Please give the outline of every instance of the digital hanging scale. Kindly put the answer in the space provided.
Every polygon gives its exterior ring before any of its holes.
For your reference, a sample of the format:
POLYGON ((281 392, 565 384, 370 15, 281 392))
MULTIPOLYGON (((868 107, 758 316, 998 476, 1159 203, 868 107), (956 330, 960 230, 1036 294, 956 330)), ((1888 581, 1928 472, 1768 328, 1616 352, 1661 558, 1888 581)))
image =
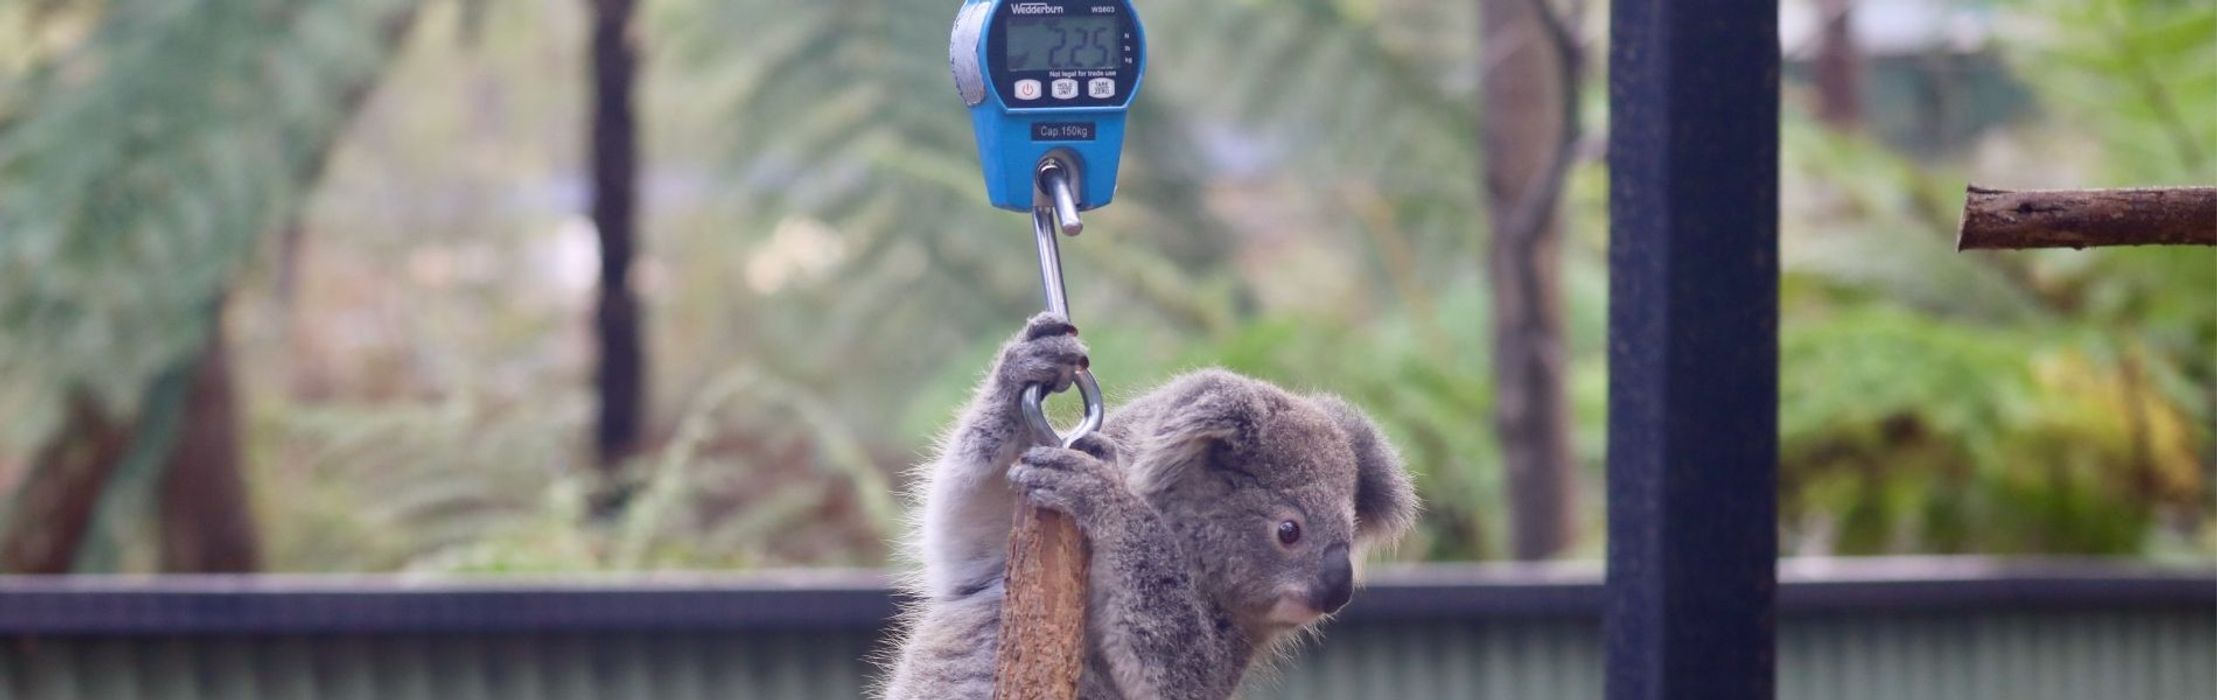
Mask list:
MULTIPOLYGON (((1126 0, 966 0, 952 30, 950 61, 957 88, 971 115, 990 202, 999 208, 1029 211, 1055 196, 1040 184, 1042 167, 1060 167, 1069 179, 1076 211, 1108 205, 1114 194, 1127 110, 1139 88, 1145 64, 1143 32, 1136 12, 1126 0)), ((1076 217, 1063 220, 1066 229, 1076 217)))
MULTIPOLYGON (((1076 236, 1083 228, 1077 212, 1108 205, 1115 191, 1127 110, 1138 90, 1145 64, 1143 35, 1137 14, 1128 0, 965 0, 952 29, 949 60, 958 91, 970 112, 989 200, 997 208, 1031 212, 1047 309, 1069 320, 1056 232, 1076 236)), ((1019 402, 1036 443, 1069 446, 1101 425, 1105 410, 1098 386, 1089 370, 1078 369, 1073 380, 1084 403, 1084 418, 1068 432, 1057 432, 1042 407, 1049 386, 1026 387, 1019 402)))

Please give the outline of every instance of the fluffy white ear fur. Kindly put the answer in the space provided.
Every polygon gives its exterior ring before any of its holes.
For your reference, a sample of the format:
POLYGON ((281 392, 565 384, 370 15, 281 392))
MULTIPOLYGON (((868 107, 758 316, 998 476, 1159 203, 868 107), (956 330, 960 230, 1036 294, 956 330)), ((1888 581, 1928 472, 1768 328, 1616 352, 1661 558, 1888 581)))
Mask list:
POLYGON ((1154 494, 1177 483, 1202 467, 1212 446, 1236 438, 1240 422, 1226 416, 1232 407, 1214 399, 1205 398, 1196 404, 1180 406, 1151 434, 1143 438, 1150 442, 1149 446, 1138 451, 1144 458, 1132 468, 1130 487, 1137 494, 1154 494))
POLYGON ((1355 497, 1357 539, 1367 544, 1397 540, 1415 522, 1420 505, 1402 461, 1372 420, 1351 404, 1335 396, 1319 395, 1311 398, 1334 417, 1351 442, 1357 460, 1357 487, 1355 497))
POLYGON ((1213 446, 1240 440, 1239 433, 1255 413, 1264 408, 1240 378, 1218 370, 1204 370, 1177 381, 1173 395, 1164 403, 1163 415, 1150 431, 1138 438, 1148 443, 1136 452, 1146 456, 1143 461, 1132 466, 1130 485, 1134 493, 1153 494, 1174 485, 1201 467, 1213 446))

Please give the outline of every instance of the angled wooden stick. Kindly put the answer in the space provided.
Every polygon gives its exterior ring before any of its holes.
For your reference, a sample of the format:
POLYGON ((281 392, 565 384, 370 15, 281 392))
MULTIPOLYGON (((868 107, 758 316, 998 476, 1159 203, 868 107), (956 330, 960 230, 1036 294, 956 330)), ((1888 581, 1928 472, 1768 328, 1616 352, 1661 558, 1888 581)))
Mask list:
POLYGON ((1964 215, 1959 231, 1958 250, 2009 249, 2167 244, 2217 245, 2217 187, 2146 188, 2091 190, 2011 191, 1984 188, 1968 185, 1964 215))
MULTIPOLYGON (((996 700, 1075 700, 1083 666, 1088 560, 1085 541, 1073 520, 1057 512, 1028 507, 1019 500, 1012 521, 997 649, 995 696, 996 700)), ((1064 290, 1057 231, 1075 236, 1080 225, 1066 163, 1049 159, 1040 166, 1032 216, 1047 310, 1067 320, 1071 318, 1064 290)), ((1086 417, 1065 437, 1048 422, 1040 402, 1047 398, 1043 387, 1031 386, 1018 398, 1037 444, 1070 446, 1083 435, 1099 428, 1105 411, 1097 384, 1081 362, 1072 379, 1086 406, 1086 417)))
POLYGON ((1082 664, 1086 582, 1088 563, 1081 534, 1069 518, 1057 512, 1018 505, 1010 538, 1002 617, 998 640, 996 700, 1071 700, 1076 697, 1082 664))

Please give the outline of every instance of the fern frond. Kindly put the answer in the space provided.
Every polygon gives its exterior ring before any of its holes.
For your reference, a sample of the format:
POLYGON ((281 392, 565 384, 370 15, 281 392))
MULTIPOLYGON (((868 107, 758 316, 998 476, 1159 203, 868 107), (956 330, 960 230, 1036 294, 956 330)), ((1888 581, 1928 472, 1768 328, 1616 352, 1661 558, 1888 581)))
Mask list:
POLYGON ((83 391, 120 416, 132 414, 143 386, 196 349, 208 333, 206 308, 244 265, 261 235, 276 228, 299 206, 321 158, 342 130, 355 97, 374 83, 417 7, 417 0, 116 0, 106 3, 85 41, 25 81, 0 132, 0 386, 8 387, 0 412, 11 416, 7 444, 25 445, 52 427, 61 397, 83 391))

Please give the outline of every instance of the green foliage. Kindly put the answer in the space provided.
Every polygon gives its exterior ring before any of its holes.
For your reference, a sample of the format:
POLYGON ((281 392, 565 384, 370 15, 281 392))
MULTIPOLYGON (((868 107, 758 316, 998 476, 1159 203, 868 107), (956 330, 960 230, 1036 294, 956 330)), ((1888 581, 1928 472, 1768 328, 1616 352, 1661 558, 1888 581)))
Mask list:
POLYGON ((1789 545, 1802 552, 2128 553, 2210 549, 2211 425, 2217 418, 2217 312, 2206 291, 2217 288, 2217 252, 2197 248, 1956 254, 1951 241, 1964 181, 2004 187, 2093 187, 2210 181, 2213 162, 2197 153, 2217 135, 2217 89, 2217 8, 2197 3, 2116 1, 2073 3, 2028 1, 2016 22, 2036 24, 2004 52, 2038 92, 2049 115, 1985 145, 1985 159, 2020 165, 1914 163, 1856 136, 1827 132, 1798 117, 1787 121, 1782 433, 1789 545))
MULTIPOLYGON (((1186 1, 1145 6, 1156 63, 1220 66, 1219 70, 1154 71, 1136 107, 1116 206, 1093 213, 1089 234, 1065 244, 1074 307, 1113 394, 1132 394, 1192 365, 1216 364, 1349 396, 1378 411, 1440 497, 1432 513, 1440 533, 1404 550, 1412 556, 1477 557, 1498 547, 1500 487, 1488 421, 1483 297, 1474 282, 1478 188, 1468 46, 1459 27, 1472 8, 1422 3, 1385 12, 1379 3, 1186 1), (1353 92, 1288 88, 1338 84, 1353 92)), ((1001 339, 1035 308, 1038 284, 1025 217, 985 206, 971 134, 942 62, 914 58, 943 55, 951 8, 902 2, 781 3, 750 1, 664 5, 652 23, 675 64, 709 77, 690 99, 721 105, 720 154, 759 258, 829 260, 818 269, 749 288, 718 287, 750 331, 731 338, 737 353, 818 392, 858 424, 889 426, 887 440, 914 445, 941 428, 1001 339)), ((1601 308, 1597 294, 1574 302, 1590 314, 1601 308)))
MULTIPOLYGON (((245 336, 256 501, 277 568, 296 570, 534 571, 884 563, 897 530, 901 468, 920 460, 1004 338, 1036 309, 1037 275, 1025 217, 985 206, 970 133, 942 62, 952 5, 891 0, 680 0, 642 5, 647 214, 641 268, 660 425, 649 448, 624 468, 637 496, 617 521, 587 523, 580 499, 598 485, 583 460, 589 356, 564 329, 588 313, 533 256, 575 206, 557 192, 574 179, 582 70, 580 4, 471 3, 438 15, 462 40, 415 42, 401 72, 413 90, 336 164, 334 192, 309 217, 333 260, 306 281, 298 317, 265 308, 266 280, 250 277, 233 313, 245 336), (294 388, 253 360, 298 355, 355 373, 332 394, 294 388), (365 325, 400 339, 377 354, 347 349, 365 325), (339 339, 293 346, 285 318, 339 339), (493 261, 466 283, 443 271, 472 256, 493 261), (454 190, 463 208, 391 207, 454 190)), ((2042 100, 2039 119, 2015 121, 1962 161, 1911 161, 1862 136, 1829 132, 1790 110, 1785 129, 1781 439, 1788 546, 1799 552, 2217 552, 2208 510, 2217 365, 2217 253, 2194 250, 1955 254, 1949 241, 1964 180, 2007 187, 2210 182, 2217 123, 2217 8, 2186 0, 2017 1, 2005 57, 2042 100)), ((1074 307, 1111 396, 1130 396, 1183 370, 1213 364, 1352 399, 1375 413, 1418 474, 1428 513, 1402 558, 1485 558, 1504 551, 1506 496, 1492 428, 1477 145, 1475 3, 1422 0, 1159 0, 1145 4, 1156 65, 1136 112, 1117 204, 1091 214, 1088 234, 1065 242, 1074 307)), ((258 237, 297 214, 358 87, 375 77, 407 0, 114 0, 0 8, 0 32, 23 30, 25 42, 0 42, 0 385, 1 445, 22 446, 49 428, 60 396, 87 391, 123 413, 207 334, 205 305, 238 279, 258 237)), ((1582 554, 1598 551, 1605 405, 1605 172, 1589 162, 1571 172, 1562 249, 1575 444, 1584 475, 1582 554)))
POLYGON ((2105 366, 2035 330, 1960 325, 1882 306, 1869 306, 1798 326, 1786 336, 1782 351, 1795 365, 1782 374, 1781 422, 1788 530, 1806 546, 1852 553, 1911 551, 2014 553, 2124 553, 2138 550, 2157 506, 2194 508, 2201 492, 2197 432, 2184 410, 2148 388, 2136 365, 2105 366))
MULTIPOLYGON (((749 1, 650 5, 650 114, 681 114, 650 134, 666 167, 714 169, 723 198, 710 209, 664 224, 647 250, 668 267, 673 287, 657 301, 659 397, 686 406, 673 438, 637 463, 645 492, 626 522, 596 529, 575 526, 574 482, 558 480, 522 517, 466 543, 404 558, 420 568, 480 570, 882 561, 886 520, 840 502, 895 491, 894 471, 919 459, 1006 335, 1033 309, 1037 285, 1023 216, 985 207, 966 124, 939 62, 911 59, 944 51, 948 7, 867 1, 797 4, 749 1), (820 408, 745 410, 761 398, 721 402, 731 362, 820 408), (811 454, 809 470, 779 467, 781 449, 811 454), (745 502, 742 519, 718 509, 745 502)), ((1213 364, 1353 399, 1376 413, 1419 475, 1428 516, 1402 558, 1487 558, 1503 551, 1505 497, 1492 432, 1479 221, 1468 3, 1168 2, 1146 6, 1157 61, 1219 67, 1150 75, 1117 205, 1093 214, 1089 234, 1066 243, 1075 308, 1112 395, 1132 395, 1184 369, 1213 364)), ((1787 123, 1783 433, 1788 536, 1798 552, 2132 552, 2194 513, 2206 463, 2209 311, 2181 290, 2212 285, 2207 258, 2163 253, 1956 255, 1947 239, 1966 173, 1990 165, 1913 162, 1862 137, 1826 132, 1794 113, 1787 123)), ((1600 351, 1606 292, 1603 172, 1589 165, 1573 172, 1564 255, 1576 448, 1586 471, 1583 521, 1598 534, 1606 372, 1600 351)), ((2145 124, 2065 111, 2047 93, 2050 119, 2018 126, 2009 146, 2068 168, 2119 168, 2124 156, 2042 148, 2080 130, 2148 134, 2145 124)))
POLYGON ((117 415, 132 415, 139 395, 155 376, 193 354, 208 335, 209 309, 236 275, 261 235, 280 225, 298 205, 323 153, 338 135, 353 105, 349 93, 366 90, 386 59, 388 39, 411 15, 415 0, 245 2, 234 0, 116 0, 99 4, 96 20, 79 40, 54 50, 0 96, 0 343, 0 414, 9 416, 0 444, 31 445, 53 428, 65 397, 83 392, 117 415))
MULTIPOLYGON (((1405 550, 1411 556, 1476 557, 1496 549, 1500 493, 1486 418, 1483 299, 1475 282, 1478 198, 1468 4, 1181 2, 1146 6, 1158 60, 1222 66, 1233 74, 1173 70, 1152 74, 1137 113, 1117 206, 1094 213, 1092 233, 1066 244, 1075 304, 1113 393, 1130 394, 1192 364, 1228 364, 1302 385, 1349 394, 1380 412, 1442 498, 1433 512, 1442 534, 1405 550), (1281 86, 1349 85, 1350 93, 1281 86)), ((712 168, 721 197, 710 212, 664 220, 648 247, 673 286, 656 300, 658 394, 671 403, 692 402, 735 356, 813 397, 861 433, 882 478, 918 457, 928 436, 941 429, 1000 339, 1035 308, 1037 282, 1024 217, 984 206, 971 138, 942 63, 914 58, 943 55, 951 7, 889 2, 775 3, 650 3, 647 115, 664 115, 648 135, 662 168, 712 168)), ((1601 316, 1595 247, 1571 262, 1583 277, 1571 311, 1588 320, 1601 316)), ((1581 367, 1581 411, 1599 416, 1600 369, 1590 361, 1581 367)), ((1589 464, 1598 464, 1598 421, 1578 437, 1589 464)), ((1581 358, 1596 355, 1598 333, 1586 332, 1581 358)))
POLYGON ((270 531, 272 560, 302 571, 548 572, 880 563, 899 525, 899 506, 877 465, 885 458, 867 452, 852 429, 814 398, 749 367, 725 371, 699 394, 671 441, 632 462, 636 492, 631 505, 614 522, 590 523, 582 510, 594 474, 574 442, 549 437, 581 434, 589 408, 588 396, 571 391, 550 402, 507 404, 466 396, 418 409, 315 409, 260 413, 254 429, 267 436, 254 458, 266 521, 288 524, 270 531))
POLYGON ((2076 126, 2089 129, 2105 155, 2102 177, 2115 182, 2145 185, 2210 183, 2217 174, 2217 5, 2197 0, 2017 0, 2031 25, 2010 55, 2051 107, 2076 126))

